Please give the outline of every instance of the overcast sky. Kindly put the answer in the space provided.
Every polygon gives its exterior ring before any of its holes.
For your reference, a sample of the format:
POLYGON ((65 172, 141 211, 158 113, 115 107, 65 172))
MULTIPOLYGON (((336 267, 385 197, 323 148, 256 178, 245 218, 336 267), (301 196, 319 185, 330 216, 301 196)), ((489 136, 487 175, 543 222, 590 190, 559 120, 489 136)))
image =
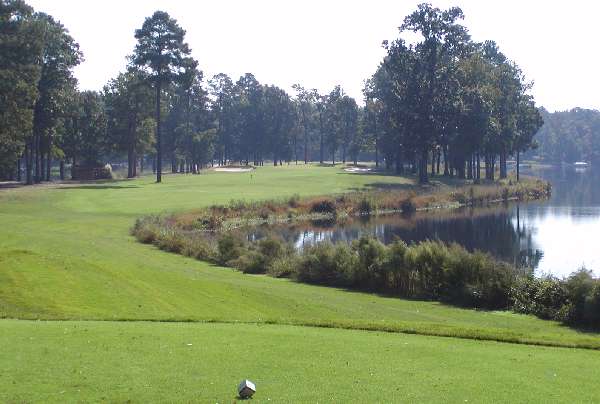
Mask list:
MULTIPOLYGON (((414 10, 420 1, 278 0, 210 0, 105 0, 101 1, 49 0, 28 0, 35 9, 51 14, 65 25, 80 45, 86 61, 75 70, 81 88, 99 90, 109 80, 125 68, 125 59, 132 51, 135 44, 134 30, 142 25, 144 19, 158 9, 166 11, 187 31, 186 39, 206 78, 223 71, 235 80, 245 72, 252 72, 261 83, 277 85, 289 90, 295 82, 327 93, 336 84, 341 84, 347 93, 360 100, 363 81, 374 72, 383 55, 381 40, 396 38, 404 16, 414 10)), ((547 1, 525 0, 440 0, 431 2, 438 7, 461 6, 466 17, 464 22, 475 41, 494 39, 507 56, 519 64, 529 80, 535 81, 533 92, 538 104, 552 110, 565 110, 576 106, 600 109, 600 25, 597 21, 600 4, 592 0, 547 1)))

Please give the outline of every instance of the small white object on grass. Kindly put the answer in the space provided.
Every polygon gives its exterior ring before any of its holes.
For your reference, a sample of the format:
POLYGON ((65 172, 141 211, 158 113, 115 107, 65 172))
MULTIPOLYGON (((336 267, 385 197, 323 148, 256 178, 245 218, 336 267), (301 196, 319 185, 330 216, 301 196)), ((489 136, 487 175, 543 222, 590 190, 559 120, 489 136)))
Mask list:
POLYGON ((256 388, 254 383, 249 380, 244 379, 246 380, 241 381, 238 387, 238 393, 241 398, 246 399, 252 397, 252 395, 256 392, 256 388))

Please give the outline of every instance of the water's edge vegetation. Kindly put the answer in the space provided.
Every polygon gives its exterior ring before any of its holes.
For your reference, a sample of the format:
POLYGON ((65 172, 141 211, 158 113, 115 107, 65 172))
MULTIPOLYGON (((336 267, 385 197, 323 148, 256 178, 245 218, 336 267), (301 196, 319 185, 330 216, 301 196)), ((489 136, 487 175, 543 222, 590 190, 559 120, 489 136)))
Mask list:
POLYGON ((449 191, 427 191, 417 195, 414 191, 357 192, 331 197, 302 198, 295 196, 286 200, 249 203, 235 200, 227 206, 213 206, 192 212, 169 215, 152 215, 138 218, 131 232, 140 242, 152 244, 163 250, 251 273, 290 278, 302 282, 361 290, 406 298, 433 300, 464 307, 499 310, 512 310, 577 326, 597 327, 600 323, 600 283, 588 271, 580 270, 567 279, 533 277, 532 271, 516 268, 479 251, 470 252, 457 244, 448 245, 436 240, 408 245, 400 239, 387 246, 375 239, 364 237, 350 245, 324 242, 299 251, 274 235, 252 242, 228 230, 234 227, 285 220, 289 221, 366 215, 394 211, 408 213, 421 209, 470 205, 479 206, 500 201, 542 199, 551 193, 550 185, 543 181, 531 179, 520 183, 510 182, 455 188, 449 191))
POLYGON ((393 189, 350 192, 332 196, 320 196, 308 198, 301 198, 297 195, 284 199, 249 202, 244 200, 233 200, 227 205, 214 205, 201 209, 161 217, 167 226, 187 231, 205 231, 218 232, 240 227, 286 222, 293 222, 317 220, 332 220, 339 221, 349 217, 395 213, 411 214, 417 211, 426 211, 436 209, 449 209, 467 206, 480 207, 503 202, 537 200, 548 198, 551 193, 551 183, 533 178, 527 178, 518 182, 512 178, 492 183, 475 184, 445 187, 433 186, 403 189, 393 189))

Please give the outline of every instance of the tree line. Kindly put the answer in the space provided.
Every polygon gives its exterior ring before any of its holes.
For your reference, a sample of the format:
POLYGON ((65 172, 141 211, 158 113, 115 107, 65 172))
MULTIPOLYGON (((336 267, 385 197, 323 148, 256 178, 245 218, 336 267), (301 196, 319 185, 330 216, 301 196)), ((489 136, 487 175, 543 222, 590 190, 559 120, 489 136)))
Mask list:
POLYGON ((107 161, 127 160, 128 177, 135 177, 149 163, 160 181, 165 160, 173 172, 196 173, 206 165, 235 163, 261 165, 268 161, 277 166, 285 162, 356 163, 362 158, 374 159, 376 164, 401 173, 407 170, 417 173, 421 182, 428 182, 428 172, 479 180, 482 169, 486 179, 494 179, 497 167, 501 177, 507 176, 507 160, 535 146, 533 138, 543 121, 528 91, 531 87, 516 64, 505 56, 494 42, 474 43, 461 23, 464 14, 458 7, 442 10, 423 3, 402 22, 399 39, 383 42, 386 54, 373 76, 364 81, 363 100, 356 101, 338 85, 325 94, 295 83, 292 95, 277 86, 260 83, 250 72, 235 81, 223 72, 206 79, 185 40, 185 32, 169 14, 157 10, 135 33, 137 43, 128 59, 128 69, 109 81, 101 91, 79 91, 72 69, 84 60, 78 45, 64 26, 47 14, 36 12, 21 0, 0 0, 0 103, 0 176, 32 183, 50 180, 52 167, 58 166, 63 179, 66 161, 73 166, 98 166, 107 161), (411 44, 402 38, 411 31, 421 39, 411 44))
POLYGON ((533 157, 537 157, 545 161, 556 163, 566 162, 571 163, 579 161, 590 162, 596 164, 600 163, 600 111, 579 108, 551 113, 542 108, 540 112, 544 120, 544 124, 537 135, 536 140, 539 145, 538 149, 528 153, 533 157))

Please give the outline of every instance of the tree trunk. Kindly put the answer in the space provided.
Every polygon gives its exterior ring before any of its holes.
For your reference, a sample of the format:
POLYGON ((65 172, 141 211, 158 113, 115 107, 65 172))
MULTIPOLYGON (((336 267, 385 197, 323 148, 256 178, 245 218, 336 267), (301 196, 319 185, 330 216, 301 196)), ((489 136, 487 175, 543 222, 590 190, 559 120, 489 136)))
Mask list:
POLYGON ((423 184, 428 183, 428 173, 427 169, 428 159, 428 151, 425 147, 421 152, 421 154, 419 164, 419 183, 423 184))
POLYGON ((130 143, 128 147, 128 173, 127 177, 129 178, 133 178, 134 176, 134 171, 133 166, 134 168, 135 164, 133 149, 133 145, 130 143))
POLYGON ((71 171, 70 173, 72 181, 74 178, 74 169, 76 165, 76 157, 74 156, 72 158, 71 171))
POLYGON ((480 175, 481 171, 480 162, 480 156, 479 152, 477 152, 476 157, 476 174, 475 176, 477 185, 480 181, 480 175))
POLYGON ((41 164, 39 180, 38 182, 41 182, 45 180, 46 174, 46 160, 44 157, 44 153, 41 149, 40 152, 40 166, 41 164))
POLYGON ((134 178, 137 177, 137 155, 134 147, 132 155, 132 174, 134 178))
POLYGON ((178 172, 178 162, 174 154, 175 153, 171 154, 170 164, 171 166, 171 173, 175 174, 176 173, 178 172))
POLYGON ((320 131, 320 164, 323 164, 324 160, 324 142, 323 129, 323 125, 321 113, 319 113, 320 131))
POLYGON ((46 163, 46 181, 49 182, 51 181, 51 169, 52 163, 50 147, 47 154, 46 163))
POLYGON ((64 181, 65 177, 65 168, 64 159, 61 159, 59 164, 60 164, 59 172, 60 174, 60 180, 63 181, 64 181))
POLYGON ((20 182, 22 181, 21 166, 21 161, 22 157, 19 157, 17 160, 17 181, 20 182))
POLYGON ((375 136, 375 167, 378 168, 379 168, 379 153, 378 136, 376 131, 375 136))
POLYGON ((396 153, 395 164, 395 170, 396 174, 403 174, 403 173, 402 151, 400 145, 397 149, 396 153))
POLYGON ((467 179, 473 179, 473 156, 471 155, 470 154, 469 159, 467 165, 467 179))
POLYGON ((305 128, 304 150, 304 163, 307 164, 308 164, 309 159, 308 154, 308 136, 305 128))
POLYGON ((34 182, 38 183, 40 180, 41 159, 40 152, 40 139, 39 135, 35 135, 34 138, 34 146, 33 148, 35 164, 35 169, 34 182))
POLYGON ((25 153, 26 175, 26 184, 28 185, 32 185, 33 183, 33 167, 32 150, 31 146, 32 140, 30 139, 26 144, 25 153))
POLYGON ((516 174, 517 182, 521 181, 520 180, 520 153, 521 152, 517 151, 516 170, 516 174))
POLYGON ((503 151, 500 155, 500 179, 504 179, 507 178, 507 170, 506 153, 504 152, 503 151))
POLYGON ((161 130, 161 85, 160 80, 157 79, 156 88, 156 149, 157 153, 156 160, 156 182, 159 183, 162 181, 162 153, 161 130))
POLYGON ((449 174, 448 154, 448 147, 446 144, 443 148, 444 166, 444 176, 449 176, 450 172, 449 174))

